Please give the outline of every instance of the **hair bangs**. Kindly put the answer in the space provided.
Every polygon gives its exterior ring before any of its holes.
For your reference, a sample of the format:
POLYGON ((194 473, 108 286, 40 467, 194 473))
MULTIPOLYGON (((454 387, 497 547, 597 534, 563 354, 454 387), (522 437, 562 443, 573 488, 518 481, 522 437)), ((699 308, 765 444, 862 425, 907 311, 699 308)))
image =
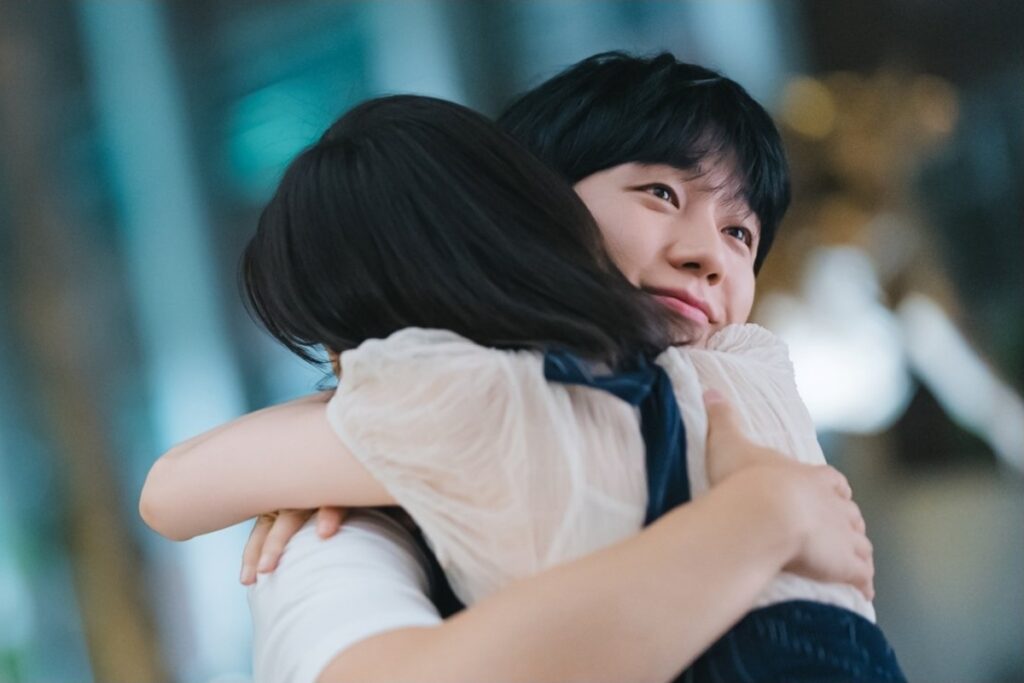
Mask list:
POLYGON ((499 122, 572 183, 606 169, 626 163, 665 164, 699 175, 724 164, 730 177, 721 183, 731 198, 742 198, 759 220, 762 233, 754 268, 758 271, 773 241, 775 232, 790 202, 789 171, 780 137, 768 113, 737 83, 705 67, 680 62, 668 52, 644 59, 614 52, 592 56, 521 96, 503 115, 499 122))

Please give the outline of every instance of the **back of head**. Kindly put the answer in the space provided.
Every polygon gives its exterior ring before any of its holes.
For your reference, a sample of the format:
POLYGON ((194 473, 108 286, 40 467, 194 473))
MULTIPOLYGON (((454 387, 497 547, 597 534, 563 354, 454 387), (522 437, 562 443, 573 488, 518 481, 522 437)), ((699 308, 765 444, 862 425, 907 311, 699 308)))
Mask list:
POLYGON ((407 327, 444 328, 488 346, 559 347, 611 362, 632 352, 657 352, 668 340, 664 313, 624 279, 605 254, 594 221, 566 182, 490 121, 465 107, 428 97, 396 96, 367 101, 347 113, 288 167, 243 257, 242 276, 250 307, 273 335, 302 357, 312 359, 308 347, 321 345, 338 352, 407 327))
POLYGON ((680 62, 667 52, 646 59, 612 51, 586 58, 518 98, 499 119, 499 124, 573 184, 593 173, 625 163, 664 164, 699 173, 724 162, 731 171, 731 189, 743 198, 758 218, 762 231, 754 270, 761 266, 790 200, 789 171, 780 136, 768 113, 739 84, 704 67, 680 62))

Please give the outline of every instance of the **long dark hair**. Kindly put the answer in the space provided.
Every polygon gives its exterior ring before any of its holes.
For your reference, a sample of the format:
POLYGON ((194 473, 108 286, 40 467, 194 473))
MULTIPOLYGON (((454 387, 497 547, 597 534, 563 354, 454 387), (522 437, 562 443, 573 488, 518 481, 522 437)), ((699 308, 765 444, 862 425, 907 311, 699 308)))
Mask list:
POLYGON ((670 344, 672 322, 661 306, 633 287, 611 263, 592 217, 568 184, 488 119, 462 106, 429 97, 393 96, 367 101, 342 116, 320 139, 292 162, 261 216, 256 233, 244 251, 240 275, 250 309, 276 338, 304 359, 314 362, 311 347, 322 346, 337 353, 410 326, 449 329, 487 347, 563 348, 595 360, 616 363, 637 353, 653 355, 670 344))
POLYGON ((754 272, 761 268, 790 201, 789 169, 780 135, 769 114, 738 83, 702 66, 680 62, 669 52, 643 58, 620 52, 607 52, 584 59, 516 99, 499 118, 499 124, 572 184, 594 173, 628 162, 671 165, 686 171, 702 172, 708 163, 725 162, 731 166, 731 190, 744 199, 760 222, 760 237, 754 272))

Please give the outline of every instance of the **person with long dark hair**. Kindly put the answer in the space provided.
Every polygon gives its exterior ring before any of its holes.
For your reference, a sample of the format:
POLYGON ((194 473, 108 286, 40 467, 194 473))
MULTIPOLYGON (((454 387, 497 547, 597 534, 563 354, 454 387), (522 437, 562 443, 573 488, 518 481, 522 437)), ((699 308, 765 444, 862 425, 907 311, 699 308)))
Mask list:
MULTIPOLYGON (((244 277, 254 310, 272 333, 302 355, 310 345, 341 353, 342 381, 327 410, 308 400, 252 417, 171 452, 147 489, 151 522, 173 536, 189 536, 269 508, 326 503, 403 505, 424 530, 461 598, 475 602, 509 582, 609 545, 687 500, 715 477, 686 466, 685 446, 699 456, 704 440, 683 438, 676 394, 694 411, 693 391, 714 383, 730 388, 756 433, 780 420, 798 449, 802 414, 786 419, 787 399, 799 406, 787 361, 766 331, 725 326, 746 319, 754 289, 739 277, 708 301, 678 283, 646 284, 642 273, 620 272, 603 251, 600 233, 576 194, 483 118, 455 105, 425 98, 399 97, 372 101, 349 113, 291 166, 246 253, 244 277), (252 470, 275 475, 272 486, 254 476, 232 476, 239 450, 265 459, 252 470), (673 341, 702 341, 709 350, 660 354, 673 341), (232 494, 213 499, 207 494, 231 481, 232 494), (276 460, 288 448, 304 453, 296 462, 276 460), (154 499, 188 503, 177 512, 154 499), (195 453, 229 453, 206 462, 195 453), (643 440, 630 404, 640 411, 643 440), (197 460, 210 467, 173 465, 197 460)), ((715 228, 721 268, 686 275, 714 287, 737 265, 755 271, 759 227, 739 189, 713 168, 683 175, 682 168, 648 161, 641 168, 609 169, 629 178, 646 173, 670 178, 625 187, 644 195, 647 208, 725 212, 724 225, 715 228)), ((829 587, 792 577, 778 583, 768 603, 796 609, 794 622, 811 621, 820 629, 845 611, 841 630, 874 638, 865 603, 852 599, 852 588, 829 587), (834 606, 822 614, 801 603, 813 596, 834 606)), ((781 669, 781 658, 750 630, 734 629, 727 648, 704 658, 709 676, 738 661, 727 651, 760 652, 742 665, 763 667, 762 676, 810 670, 801 650, 781 669)), ((824 666, 863 680, 899 673, 889 653, 873 642, 863 663, 837 653, 824 666)), ((740 162, 709 139, 704 154, 720 169, 740 162)), ((786 618, 785 608, 754 620, 786 618)), ((597 184, 624 180, 591 174, 597 184)))

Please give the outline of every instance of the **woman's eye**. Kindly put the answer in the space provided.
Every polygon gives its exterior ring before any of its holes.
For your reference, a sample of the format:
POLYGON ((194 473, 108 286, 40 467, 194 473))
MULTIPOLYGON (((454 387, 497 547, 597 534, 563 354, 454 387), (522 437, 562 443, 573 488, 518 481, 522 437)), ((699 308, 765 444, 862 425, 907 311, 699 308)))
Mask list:
POLYGON ((740 226, 732 226, 725 228, 725 232, 730 235, 741 241, 749 247, 752 247, 753 243, 753 234, 748 228, 740 226))
POLYGON ((677 208, 679 207, 678 197, 673 189, 665 185, 659 184, 654 184, 644 188, 648 193, 662 200, 670 203, 677 208))

